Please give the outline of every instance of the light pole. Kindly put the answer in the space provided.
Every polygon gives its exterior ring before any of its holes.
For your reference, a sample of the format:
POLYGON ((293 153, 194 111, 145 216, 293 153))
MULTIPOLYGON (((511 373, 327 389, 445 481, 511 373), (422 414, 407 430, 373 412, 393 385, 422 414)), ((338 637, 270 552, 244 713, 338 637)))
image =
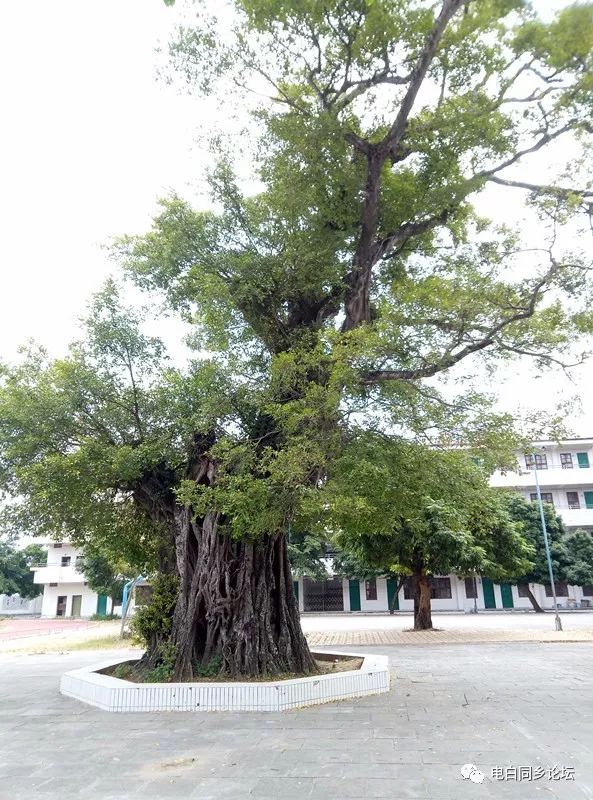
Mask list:
POLYGON ((562 623, 558 613, 558 607, 554 579, 550 548, 541 493, 538 474, 537 470, 535 454, 532 452, 532 464, 535 477, 537 495, 539 507, 545 547, 547 562, 553 597, 555 613, 555 628, 558 632, 562 630, 562 623))

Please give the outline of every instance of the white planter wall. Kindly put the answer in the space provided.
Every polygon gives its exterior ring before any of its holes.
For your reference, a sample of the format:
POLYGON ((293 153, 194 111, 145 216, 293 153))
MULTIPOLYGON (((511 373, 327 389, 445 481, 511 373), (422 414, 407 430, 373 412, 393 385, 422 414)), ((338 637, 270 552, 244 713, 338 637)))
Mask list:
POLYGON ((230 683, 206 682, 197 683, 137 684, 96 672, 121 662, 112 660, 94 667, 69 671, 62 676, 60 690, 62 694, 110 712, 199 711, 250 711, 273 712, 381 693, 389 691, 390 680, 387 656, 336 653, 336 655, 349 655, 363 658, 363 664, 359 670, 273 682, 230 683))

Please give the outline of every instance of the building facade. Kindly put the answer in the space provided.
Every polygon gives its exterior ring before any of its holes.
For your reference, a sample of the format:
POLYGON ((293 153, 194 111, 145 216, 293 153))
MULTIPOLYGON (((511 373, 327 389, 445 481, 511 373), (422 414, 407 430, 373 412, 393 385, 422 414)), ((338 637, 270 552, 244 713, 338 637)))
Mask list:
POLYGON ((82 558, 81 552, 68 542, 52 542, 47 545, 48 549, 47 564, 33 567, 35 583, 43 584, 43 598, 41 608, 41 617, 89 617, 95 614, 106 614, 111 612, 111 600, 103 595, 99 595, 87 585, 84 574, 81 570, 82 558))
POLYGON ((529 500, 537 499, 535 476, 536 468, 543 500, 553 505, 570 532, 579 528, 593 533, 593 439, 570 439, 559 444, 552 442, 536 442, 532 453, 517 453, 518 467, 517 472, 495 473, 491 479, 491 486, 513 489, 529 500))

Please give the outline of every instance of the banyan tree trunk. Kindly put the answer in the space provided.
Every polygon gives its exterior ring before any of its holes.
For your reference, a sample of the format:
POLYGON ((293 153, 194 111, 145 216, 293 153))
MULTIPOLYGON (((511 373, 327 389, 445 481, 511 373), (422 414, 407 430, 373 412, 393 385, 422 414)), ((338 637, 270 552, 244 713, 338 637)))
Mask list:
POLYGON ((210 512, 199 520, 194 520, 189 508, 179 508, 176 518, 176 540, 177 566, 180 579, 179 594, 172 620, 171 642, 175 650, 176 658, 172 680, 188 680, 194 676, 196 667, 216 663, 220 674, 231 676, 271 676, 289 673, 307 674, 318 672, 301 629, 299 615, 288 558, 286 538, 281 534, 260 537, 252 541, 233 540, 219 529, 219 514, 210 512))

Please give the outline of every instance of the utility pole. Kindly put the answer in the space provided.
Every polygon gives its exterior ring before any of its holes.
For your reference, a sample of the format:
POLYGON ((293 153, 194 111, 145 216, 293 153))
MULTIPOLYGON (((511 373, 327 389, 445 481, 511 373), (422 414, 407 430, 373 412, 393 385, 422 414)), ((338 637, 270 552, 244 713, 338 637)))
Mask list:
POLYGON ((535 455, 535 453, 532 453, 532 462, 535 479, 542 529, 544 540, 548 569, 552 591, 555 613, 555 629, 562 632, 562 623, 559 616, 552 563, 549 542, 541 493, 535 455))

